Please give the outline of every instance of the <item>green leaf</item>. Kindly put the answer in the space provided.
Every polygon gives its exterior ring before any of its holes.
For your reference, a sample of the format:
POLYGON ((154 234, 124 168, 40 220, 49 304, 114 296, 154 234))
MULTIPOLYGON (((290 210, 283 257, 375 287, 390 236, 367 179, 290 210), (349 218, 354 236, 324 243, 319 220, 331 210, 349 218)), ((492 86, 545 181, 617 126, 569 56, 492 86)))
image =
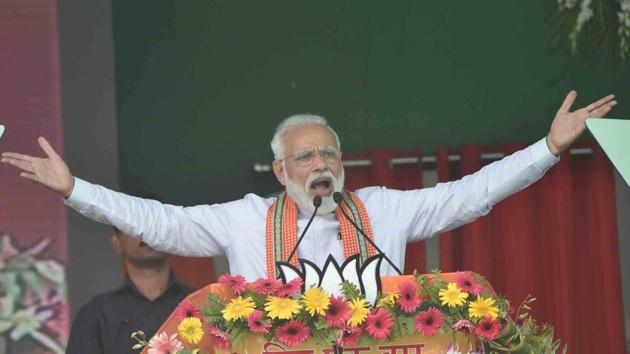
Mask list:
POLYGON ((400 328, 401 335, 404 335, 409 334, 415 332, 415 328, 414 319, 411 317, 403 316, 399 316, 398 319, 398 324, 400 328))
POLYGON ((22 338, 23 336, 32 334, 41 327, 41 322, 37 315, 34 308, 29 308, 29 309, 16 312, 12 319, 16 325, 10 335, 13 340, 16 341, 22 338))
POLYGON ((5 296, 5 297, 0 298, 0 318, 7 318, 12 316, 14 312, 15 308, 14 305, 15 303, 13 298, 9 296, 5 296))
POLYGON ((341 290, 345 297, 348 301, 358 298, 362 297, 360 289, 355 285, 353 284, 348 281, 343 281, 341 285, 341 290))
POLYGON ((237 326, 236 327, 232 327, 229 331, 230 336, 230 340, 232 348, 235 348, 242 343, 243 338, 245 331, 243 327, 237 326))
POLYGON ((22 291, 21 287, 17 280, 17 273, 13 272, 7 272, 0 274, 0 284, 2 284, 2 288, 7 295, 11 298, 13 302, 20 302, 22 291))
POLYGON ((315 323, 314 324, 315 329, 320 330, 327 329, 328 327, 328 325, 326 319, 323 317, 319 317, 315 323))
POLYGON ((35 261, 35 267, 40 274, 57 284, 65 284, 65 276, 64 267, 57 262, 53 260, 48 260, 44 261, 35 261))
POLYGON ((315 338, 317 344, 324 347, 331 346, 335 341, 339 335, 339 329, 329 328, 327 329, 315 330, 313 337, 315 338))
POLYGON ((36 294, 40 294, 42 288, 40 278, 37 273, 33 271, 28 270, 21 273, 20 272, 20 277, 24 282, 24 283, 28 289, 29 288, 35 292, 36 294))
MULTIPOLYGON (((13 326, 13 323, 9 321, 4 320, 0 320, 0 334, 7 331, 8 330, 13 326)), ((1 354, 3 352, 1 351, 0 351, 1 354)))

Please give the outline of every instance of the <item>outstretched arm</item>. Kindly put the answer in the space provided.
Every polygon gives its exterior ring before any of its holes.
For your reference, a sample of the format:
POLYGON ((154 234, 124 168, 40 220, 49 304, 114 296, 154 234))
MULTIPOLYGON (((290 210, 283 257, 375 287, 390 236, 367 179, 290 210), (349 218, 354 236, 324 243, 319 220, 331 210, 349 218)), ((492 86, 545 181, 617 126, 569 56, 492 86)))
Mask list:
POLYGON ((558 161, 558 156, 570 146, 585 130, 585 120, 589 117, 603 117, 617 104, 613 95, 609 95, 573 112, 569 112, 578 94, 574 91, 570 91, 554 117, 550 130, 547 136, 531 146, 484 167, 479 171, 452 182, 438 184, 435 187, 409 191, 389 191, 382 193, 382 205, 388 205, 388 210, 393 211, 398 218, 407 217, 409 241, 416 241, 466 224, 488 213, 494 205, 538 180, 551 167, 558 161))
POLYGON ((113 225, 126 233, 140 238, 155 249, 186 256, 212 256, 224 253, 230 241, 228 225, 231 221, 232 211, 240 206, 238 201, 230 204, 204 205, 192 207, 185 207, 163 204, 153 200, 138 198, 104 188, 73 177, 67 165, 63 160, 44 138, 40 137, 38 142, 46 157, 37 157, 11 152, 3 152, 1 162, 14 166, 20 170, 20 176, 33 182, 38 183, 64 196, 66 204, 90 219, 113 225))

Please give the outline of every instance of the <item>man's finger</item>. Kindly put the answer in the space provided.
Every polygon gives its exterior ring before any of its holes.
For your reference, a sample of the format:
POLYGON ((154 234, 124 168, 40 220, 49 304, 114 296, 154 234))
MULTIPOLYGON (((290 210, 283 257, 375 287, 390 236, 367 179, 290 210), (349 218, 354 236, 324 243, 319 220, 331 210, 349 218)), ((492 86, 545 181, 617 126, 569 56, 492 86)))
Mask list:
POLYGON ((612 102, 597 108, 589 113, 589 117, 593 117, 598 118, 603 117, 616 105, 616 101, 612 101, 612 102))
POLYGON ((32 164, 29 162, 21 160, 10 158, 3 157, 2 160, 3 163, 7 163, 11 165, 16 167, 22 171, 33 172, 32 164))
POLYGON ((32 156, 20 154, 19 153, 7 152, 3 152, 2 155, 3 158, 7 157, 8 158, 12 158, 21 160, 26 161, 30 161, 32 160, 32 156))
POLYGON ((590 112, 612 101, 615 97, 616 96, 612 94, 607 96, 591 104, 586 107, 589 112, 590 112))
POLYGON ((573 90, 567 94, 567 95, 564 101, 558 111, 560 113, 568 113, 575 100, 577 96, 577 92, 573 90))
POLYGON ((39 137, 38 139, 38 143, 47 155, 49 157, 54 157, 58 156, 54 149, 52 147, 44 137, 39 137))
POLYGON ((34 174, 25 172, 21 172, 23 173, 20 173, 20 177, 22 177, 36 183, 41 183, 41 182, 38 177, 34 174))

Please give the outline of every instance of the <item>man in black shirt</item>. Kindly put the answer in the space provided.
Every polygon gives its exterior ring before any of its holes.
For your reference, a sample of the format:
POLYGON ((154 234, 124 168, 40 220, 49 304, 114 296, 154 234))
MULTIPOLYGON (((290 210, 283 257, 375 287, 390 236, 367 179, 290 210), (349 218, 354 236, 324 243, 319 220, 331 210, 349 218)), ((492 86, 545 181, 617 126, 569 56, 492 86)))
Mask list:
POLYGON ((131 349, 135 342, 131 337, 131 333, 141 330, 146 334, 147 339, 151 338, 174 309, 192 290, 177 281, 170 271, 166 254, 154 250, 136 238, 125 234, 115 228, 112 238, 113 247, 122 255, 127 271, 127 278, 125 284, 116 290, 98 295, 81 308, 73 324, 66 353, 71 354, 117 354, 136 353, 140 351, 131 349))

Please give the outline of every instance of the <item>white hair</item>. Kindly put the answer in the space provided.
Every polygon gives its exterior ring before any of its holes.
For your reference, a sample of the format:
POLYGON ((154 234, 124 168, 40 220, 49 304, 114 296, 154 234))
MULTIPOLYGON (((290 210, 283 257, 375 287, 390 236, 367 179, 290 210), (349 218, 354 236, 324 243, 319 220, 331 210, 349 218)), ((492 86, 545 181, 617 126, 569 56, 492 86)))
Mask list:
POLYGON ((309 114, 296 114, 298 115, 293 115, 287 118, 278 125, 271 141, 271 148, 273 152, 275 161, 283 158, 285 150, 284 144, 282 140, 283 135, 288 131, 294 128, 307 125, 323 125, 331 131, 335 138, 338 150, 341 148, 339 138, 337 134, 327 123, 325 118, 317 115, 309 114))

